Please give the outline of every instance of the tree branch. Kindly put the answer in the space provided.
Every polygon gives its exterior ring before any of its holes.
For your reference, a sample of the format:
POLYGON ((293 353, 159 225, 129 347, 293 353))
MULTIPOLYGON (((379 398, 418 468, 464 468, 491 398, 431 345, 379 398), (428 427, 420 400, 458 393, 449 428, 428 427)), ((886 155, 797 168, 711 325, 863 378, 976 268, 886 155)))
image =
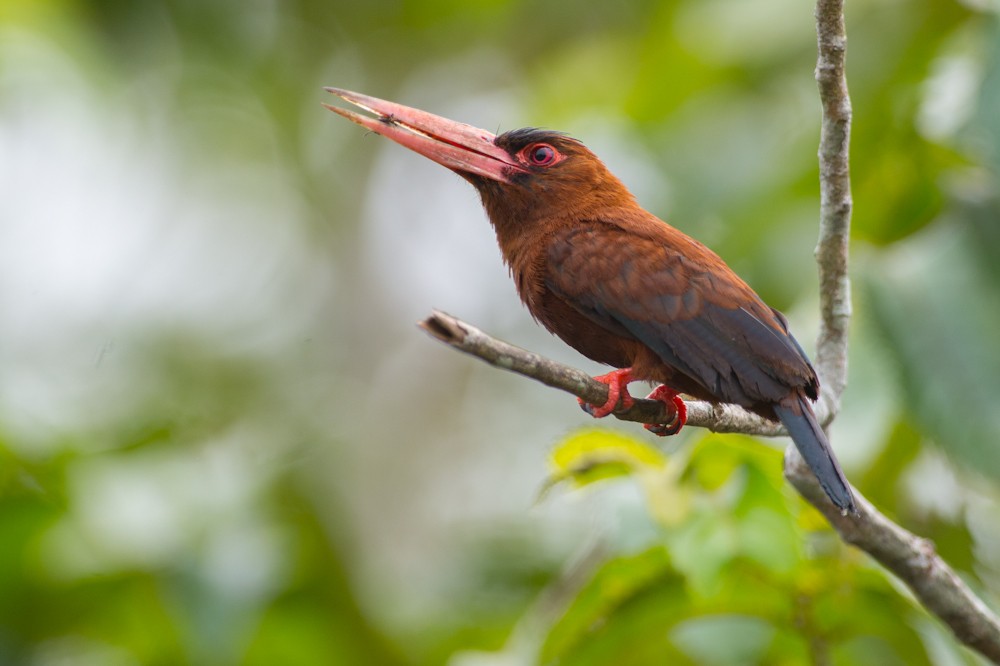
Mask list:
MULTIPOLYGON (((582 371, 562 364, 489 336, 478 328, 440 311, 434 311, 431 316, 417 325, 437 339, 458 350, 477 357, 496 367, 520 374, 569 393, 591 404, 603 404, 608 398, 608 387, 582 371)), ((735 405, 724 404, 714 405, 699 401, 686 401, 688 412, 686 424, 707 428, 715 432, 736 432, 767 436, 785 435, 784 428, 779 424, 768 421, 735 405)), ((670 423, 675 415, 667 411, 662 402, 637 398, 629 410, 616 410, 612 415, 621 420, 645 423, 670 423)))
MULTIPOLYGON (((785 457, 785 476, 802 496, 822 512, 845 541, 868 553, 908 585, 923 605, 947 624, 959 640, 1000 664, 1000 621, 971 591, 942 559, 936 555, 932 544, 904 530, 875 509, 858 491, 853 490, 860 510, 859 516, 844 516, 829 500, 793 446, 788 446, 785 457)), ((586 373, 494 338, 475 327, 444 313, 436 311, 418 325, 436 339, 458 350, 476 357, 496 367, 520 374, 576 396, 592 404, 601 404, 607 400, 607 386, 596 381, 586 373)), ((688 426, 700 426, 716 432, 737 432, 762 436, 784 435, 782 427, 733 405, 714 405, 698 401, 688 401, 688 426)), ((633 408, 613 412, 618 419, 647 423, 669 422, 673 418, 659 401, 636 399, 633 408)))
MULTIPOLYGON (((817 344, 816 367, 824 386, 816 415, 826 425, 836 416, 847 381, 848 332, 851 310, 848 252, 852 204, 849 169, 851 106, 845 76, 846 36, 842 0, 816 0, 818 55, 816 74, 822 106, 822 122, 819 152, 821 202, 819 239, 815 253, 820 279, 821 328, 817 344)), ((935 552, 933 544, 899 527, 876 509, 855 489, 860 515, 844 515, 831 503, 793 445, 785 451, 785 475, 796 490, 825 516, 843 540, 868 553, 906 584, 925 608, 940 618, 962 642, 1000 665, 1000 620, 935 552)), ((591 404, 603 404, 607 398, 608 388, 583 372, 490 337, 478 329, 444 313, 436 311, 419 325, 430 335, 456 349, 475 356, 496 367, 515 372, 570 393, 591 404)), ((689 401, 687 424, 719 432, 737 432, 764 436, 785 435, 784 428, 736 406, 689 401)), ((618 419, 648 423, 671 422, 675 416, 659 401, 637 400, 630 409, 613 412, 618 419)))
POLYGON ((817 28, 818 57, 815 75, 818 84, 822 109, 821 137, 818 154, 819 162, 821 203, 818 243, 815 252, 819 273, 820 302, 822 319, 817 345, 816 366, 824 388, 822 400, 831 418, 839 411, 840 399, 847 382, 848 329, 851 316, 851 299, 848 263, 850 225, 852 206, 849 165, 849 147, 852 110, 847 85, 845 69, 847 39, 843 10, 843 0, 817 0, 815 15, 817 28))
POLYGON ((785 476, 805 499, 821 511, 843 540, 865 551, 906 584, 925 608, 943 621, 961 642, 978 651, 993 662, 1000 665, 1000 619, 971 590, 950 566, 936 554, 934 544, 909 532, 890 520, 876 509, 858 491, 854 491, 860 513, 859 517, 844 516, 826 497, 809 468, 799 456, 785 456, 785 476))
MULTIPOLYGON (((820 281, 821 328, 817 343, 816 367, 824 387, 821 398, 829 418, 836 416, 847 381, 848 328, 852 312, 848 260, 852 199, 850 186, 849 149, 852 109, 846 79, 846 31, 843 0, 816 0, 815 11, 818 53, 815 75, 818 85, 822 111, 819 163, 821 200, 819 241, 815 252, 820 281)), ((904 582, 924 606, 947 624, 959 640, 1000 665, 1000 620, 935 552, 932 542, 917 537, 889 520, 855 490, 860 517, 845 516, 831 504, 794 447, 788 447, 785 456, 785 476, 802 496, 822 512, 844 541, 864 550, 904 582)))

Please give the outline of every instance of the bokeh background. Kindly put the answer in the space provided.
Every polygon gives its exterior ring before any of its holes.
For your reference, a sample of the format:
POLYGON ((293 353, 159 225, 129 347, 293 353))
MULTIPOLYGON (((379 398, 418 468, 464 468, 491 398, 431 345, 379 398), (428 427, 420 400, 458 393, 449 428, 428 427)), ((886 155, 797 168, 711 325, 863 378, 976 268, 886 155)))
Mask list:
MULTIPOLYGON (((809 351, 818 326, 813 254, 818 208, 816 153, 819 126, 812 5, 801 0, 704 0, 589 2, 506 0, 0 0, 0 663, 7 664, 680 664, 979 664, 868 558, 841 545, 780 479, 780 442, 711 436, 696 429, 660 442, 632 424, 590 424, 573 399, 444 349, 413 326, 436 307, 508 340, 589 370, 600 370, 538 328, 519 304, 473 190, 448 172, 323 110, 325 84, 367 92, 494 130, 531 125, 566 130, 592 147, 653 212, 712 246, 773 305, 784 310, 809 351)), ((854 307, 850 383, 832 439, 854 483, 895 521, 935 541, 939 550, 994 608, 1000 598, 1000 37, 996 0, 851 0, 849 77, 854 103, 854 307)))

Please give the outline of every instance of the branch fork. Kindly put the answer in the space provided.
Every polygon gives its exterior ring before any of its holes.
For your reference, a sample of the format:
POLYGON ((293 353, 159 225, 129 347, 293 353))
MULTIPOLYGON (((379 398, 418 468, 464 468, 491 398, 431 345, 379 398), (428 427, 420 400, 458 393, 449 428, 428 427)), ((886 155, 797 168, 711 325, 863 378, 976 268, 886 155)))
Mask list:
MULTIPOLYGON (((852 206, 849 171, 851 107, 845 75, 846 39, 842 0, 816 0, 818 59, 815 72, 823 111, 819 151, 821 208, 819 241, 815 252, 820 280, 821 328, 817 345, 816 367, 824 390, 816 406, 818 420, 826 426, 836 416, 847 381, 848 328, 851 316, 850 280, 848 274, 849 235, 852 206)), ((869 501, 854 489, 859 515, 844 515, 831 503, 793 445, 785 451, 784 475, 801 496, 818 509, 844 541, 868 553, 907 585, 922 605, 948 626, 959 640, 1000 666, 1000 620, 936 553, 932 543, 903 529, 874 508, 869 501)), ((605 404, 609 388, 584 372, 496 339, 473 326, 437 310, 418 325, 437 340, 499 368, 515 372, 570 393, 590 404, 605 404)), ((785 435, 784 428, 734 405, 687 401, 687 425, 703 427, 715 432, 736 432, 761 436, 785 435)), ((636 399, 629 409, 618 408, 612 414, 621 420, 659 424, 673 417, 658 400, 636 399)))

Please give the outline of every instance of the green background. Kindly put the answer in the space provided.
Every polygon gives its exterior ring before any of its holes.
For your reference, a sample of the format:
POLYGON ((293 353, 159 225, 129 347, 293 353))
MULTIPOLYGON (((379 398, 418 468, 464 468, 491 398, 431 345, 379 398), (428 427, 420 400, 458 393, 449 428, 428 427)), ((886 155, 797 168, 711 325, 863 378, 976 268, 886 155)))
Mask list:
MULTIPOLYGON (((781 442, 710 434, 694 428, 662 442, 631 424, 591 423, 573 399, 451 352, 420 333, 412 324, 439 307, 507 340, 595 372, 601 371, 536 326, 518 302, 473 189, 452 174, 325 111, 323 85, 341 86, 428 110, 495 131, 530 125, 565 130, 591 146, 650 210, 714 248, 772 305, 786 312, 807 351, 816 335, 817 146, 819 125, 812 5, 801 0, 698 0, 575 3, 503 0, 236 1, 0 0, 0 664, 350 664, 496 666, 527 664, 979 664, 865 555, 844 546, 780 478, 781 442)), ((993 607, 1000 595, 1000 195, 1000 29, 996 2, 853 0, 848 3, 849 79, 855 112, 852 148, 854 312, 849 388, 831 437, 852 482, 892 519, 935 542, 939 551, 993 607)))

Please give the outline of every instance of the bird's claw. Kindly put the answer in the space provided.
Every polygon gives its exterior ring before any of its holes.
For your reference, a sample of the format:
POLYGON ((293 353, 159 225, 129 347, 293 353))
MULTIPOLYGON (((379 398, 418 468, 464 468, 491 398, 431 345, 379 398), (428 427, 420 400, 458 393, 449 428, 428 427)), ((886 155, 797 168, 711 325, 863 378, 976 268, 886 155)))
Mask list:
MULTIPOLYGON (((634 399, 628 392, 627 385, 634 379, 630 367, 613 371, 604 375, 594 377, 595 380, 608 386, 608 396, 605 403, 598 406, 578 398, 578 402, 583 410, 595 418, 602 418, 619 409, 626 411, 634 405, 634 399)), ((667 436, 677 434, 687 421, 687 407, 676 391, 665 385, 659 385, 646 398, 658 401, 665 405, 668 413, 672 412, 674 416, 669 423, 643 424, 646 429, 659 436, 667 436)))
POLYGON ((647 399, 660 401, 674 412, 674 417, 669 423, 651 424, 643 424, 646 429, 659 436, 669 436, 677 434, 685 424, 687 419, 687 408, 685 402, 680 397, 677 392, 664 385, 660 385, 648 395, 647 399))
POLYGON ((605 403, 601 405, 594 405, 578 398, 578 402, 583 410, 595 418, 602 418, 612 413, 618 409, 627 410, 633 406, 634 400, 628 391, 627 386, 632 379, 630 367, 613 371, 604 375, 593 377, 597 381, 604 384, 608 387, 608 397, 605 403))
POLYGON ((658 436, 671 436, 676 434, 682 429, 683 425, 680 419, 675 417, 670 423, 652 424, 644 424, 643 427, 652 433, 658 436))

